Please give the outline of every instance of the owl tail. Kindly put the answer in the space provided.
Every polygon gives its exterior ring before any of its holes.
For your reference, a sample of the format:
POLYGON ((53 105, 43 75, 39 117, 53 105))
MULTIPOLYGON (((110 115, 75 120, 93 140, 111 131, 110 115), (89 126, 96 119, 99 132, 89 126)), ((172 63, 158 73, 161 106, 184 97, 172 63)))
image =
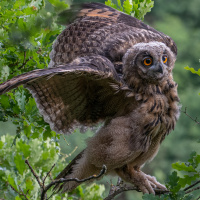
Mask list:
MULTIPOLYGON (((83 179, 85 179, 95 174, 98 174, 100 170, 93 165, 88 162, 88 160, 85 155, 85 150, 84 150, 76 156, 70 163, 55 179, 57 180, 63 178, 68 179, 72 178, 76 178, 80 180, 83 179)), ((75 181, 71 181, 61 184, 56 184, 53 190, 57 192, 67 192, 71 191, 81 184, 75 181)))

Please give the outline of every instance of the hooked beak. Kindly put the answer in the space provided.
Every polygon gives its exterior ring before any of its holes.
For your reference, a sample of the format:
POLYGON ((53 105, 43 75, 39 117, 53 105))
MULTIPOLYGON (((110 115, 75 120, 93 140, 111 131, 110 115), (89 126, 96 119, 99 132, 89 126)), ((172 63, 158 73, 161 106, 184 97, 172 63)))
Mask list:
POLYGON ((161 64, 157 64, 159 65, 154 66, 156 65, 152 66, 152 70, 155 72, 163 74, 163 68, 161 64))

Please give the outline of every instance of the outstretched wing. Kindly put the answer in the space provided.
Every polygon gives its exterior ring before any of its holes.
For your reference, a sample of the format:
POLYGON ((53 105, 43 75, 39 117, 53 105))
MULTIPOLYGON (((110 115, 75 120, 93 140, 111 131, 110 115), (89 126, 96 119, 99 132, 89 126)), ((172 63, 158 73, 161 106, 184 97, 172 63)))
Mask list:
POLYGON ((52 52, 50 53, 51 61, 48 67, 55 67, 61 64, 70 62, 77 57, 81 55, 86 55, 91 53, 104 56, 111 60, 116 66, 117 71, 120 63, 127 50, 135 44, 141 42, 149 42, 156 41, 165 43, 172 51, 176 56, 177 52, 176 44, 170 37, 156 30, 137 19, 100 3, 83 3, 85 4, 72 5, 71 9, 67 10, 60 14, 60 18, 63 24, 69 24, 63 32, 59 35, 54 43, 52 52))
POLYGON ((40 112, 43 116, 46 122, 50 124, 51 128, 57 132, 66 133, 76 125, 84 125, 88 126, 93 125, 99 121, 104 120, 108 117, 112 117, 120 111, 120 108, 124 108, 127 97, 132 93, 120 79, 117 74, 112 63, 107 58, 99 56, 88 56, 86 57, 82 57, 75 60, 70 64, 53 68, 37 70, 18 76, 0 85, 0 94, 1 94, 9 90, 22 84, 29 89, 35 99, 40 112))

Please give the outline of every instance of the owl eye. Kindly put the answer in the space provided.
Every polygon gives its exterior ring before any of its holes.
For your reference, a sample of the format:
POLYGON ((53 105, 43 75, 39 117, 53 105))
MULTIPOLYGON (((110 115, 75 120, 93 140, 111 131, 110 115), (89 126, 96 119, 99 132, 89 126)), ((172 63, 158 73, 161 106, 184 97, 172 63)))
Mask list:
POLYGON ((150 66, 152 64, 153 60, 151 57, 148 57, 143 60, 143 64, 146 66, 150 66))
POLYGON ((166 63, 168 59, 168 58, 165 54, 162 58, 163 63, 166 63))

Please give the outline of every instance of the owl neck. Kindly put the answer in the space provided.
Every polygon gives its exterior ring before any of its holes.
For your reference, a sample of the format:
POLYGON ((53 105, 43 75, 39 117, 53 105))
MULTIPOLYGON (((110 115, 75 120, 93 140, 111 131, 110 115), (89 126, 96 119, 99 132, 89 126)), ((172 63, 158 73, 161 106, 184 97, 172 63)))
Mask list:
POLYGON ((138 108, 138 112, 146 113, 145 119, 146 117, 145 123, 150 126, 148 126, 149 130, 147 132, 152 129, 160 127, 159 129, 163 129, 163 140, 165 136, 165 135, 169 133, 174 127, 179 116, 180 112, 179 99, 177 91, 177 85, 173 80, 172 76, 171 75, 168 79, 156 84, 148 82, 144 82, 144 80, 140 80, 135 78, 130 81, 129 83, 129 87, 132 88, 134 95, 135 100, 137 101, 139 105, 138 108))

